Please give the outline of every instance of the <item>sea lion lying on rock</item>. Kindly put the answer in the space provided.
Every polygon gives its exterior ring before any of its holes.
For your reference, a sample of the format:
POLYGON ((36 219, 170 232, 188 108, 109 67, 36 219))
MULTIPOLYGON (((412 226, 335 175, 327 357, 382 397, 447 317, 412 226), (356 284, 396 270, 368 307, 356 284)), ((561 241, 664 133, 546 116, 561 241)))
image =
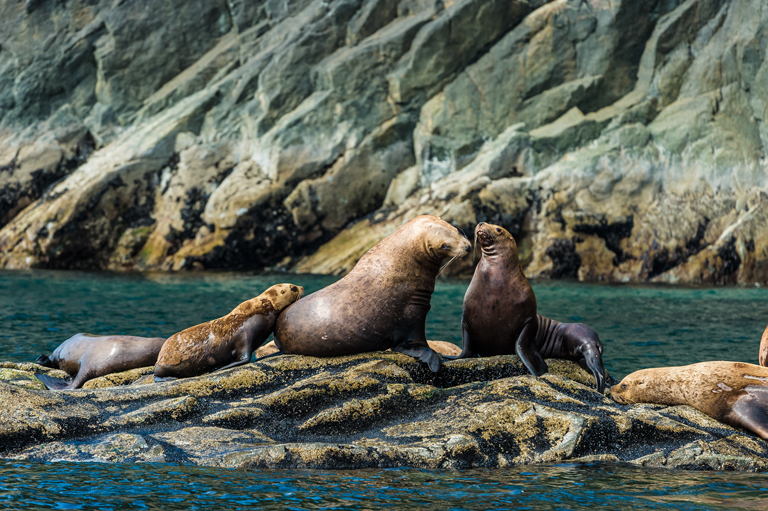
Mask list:
POLYGON ((738 362, 714 361, 685 366, 643 369, 630 374, 619 383, 611 388, 611 397, 620 404, 650 403, 668 405, 689 405, 723 423, 751 431, 768 441, 768 368, 752 364, 738 362))
POLYGON ((86 381, 109 374, 154 365, 157 359, 165 338, 148 338, 122 335, 100 336, 84 333, 78 333, 65 341, 54 350, 50 357, 42 355, 36 360, 37 364, 62 370, 70 374, 73 378, 71 382, 58 378, 38 374, 37 376, 50 390, 65 390, 81 388, 86 381))
POLYGON ((598 391, 603 393, 605 382, 605 372, 602 361, 602 345, 594 330, 582 324, 568 324, 555 321, 537 314, 537 305, 534 293, 520 266, 516 242, 510 233, 500 226, 482 222, 476 226, 475 234, 482 254, 464 298, 462 322, 463 349, 458 358, 484 357, 516 354, 531 373, 539 377, 549 370, 544 357, 566 359, 576 361, 595 376, 598 391))
POLYGON ((253 351, 267 339, 274 329, 276 319, 279 313, 303 296, 303 287, 290 284, 279 284, 269 288, 257 297, 242 303, 225 316, 187 329, 172 336, 163 345, 155 365, 155 381, 164 381, 182 377, 189 377, 246 364, 250 359, 253 351))
POLYGON ((425 323, 436 278, 445 259, 465 256, 471 249, 469 241, 454 227, 435 216, 423 215, 411 219, 368 251, 348 274, 337 282, 306 297, 286 309, 278 319, 275 331, 275 342, 282 353, 326 357, 340 356, 389 349, 413 356, 428 364, 432 371, 437 371, 442 363, 439 355, 426 344, 425 323))

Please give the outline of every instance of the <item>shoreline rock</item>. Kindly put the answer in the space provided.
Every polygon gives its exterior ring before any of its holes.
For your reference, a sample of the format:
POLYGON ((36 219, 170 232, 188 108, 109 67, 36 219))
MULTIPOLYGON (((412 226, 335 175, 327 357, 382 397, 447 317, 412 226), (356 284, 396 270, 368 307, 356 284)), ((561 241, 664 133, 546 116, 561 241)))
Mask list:
POLYGON ((620 405, 594 391, 593 378, 574 363, 549 359, 550 372, 540 378, 530 376, 515 356, 447 362, 435 375, 412 358, 396 353, 382 352, 326 359, 296 356, 282 356, 216 373, 164 383, 152 383, 146 369, 91 380, 94 388, 57 392, 27 389, 18 376, 47 370, 33 364, 3 364, 0 395, 9 408, 0 419, 0 455, 7 458, 46 461, 160 462, 236 468, 327 468, 404 467, 434 468, 503 467, 521 464, 553 462, 622 462, 644 466, 705 470, 768 471, 768 444, 755 436, 720 423, 687 406, 620 405))

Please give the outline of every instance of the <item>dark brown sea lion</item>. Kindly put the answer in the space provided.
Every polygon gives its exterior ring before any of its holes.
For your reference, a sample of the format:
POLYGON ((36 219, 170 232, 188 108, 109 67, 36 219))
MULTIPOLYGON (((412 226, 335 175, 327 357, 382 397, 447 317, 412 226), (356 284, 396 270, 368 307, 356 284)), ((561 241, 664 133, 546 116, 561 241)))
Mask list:
POLYGON ((441 363, 440 356, 428 346, 425 333, 425 323, 436 278, 445 259, 466 255, 470 250, 470 243, 456 228, 436 216, 424 215, 408 221, 366 253, 348 275, 335 283, 293 304, 279 316, 275 331, 276 344, 282 353, 324 357, 339 356, 390 349, 415 357, 428 364, 432 371, 437 371, 441 363))
POLYGON ((481 248, 481 257, 465 295, 463 305, 462 327, 463 347, 458 358, 483 357, 516 354, 531 373, 538 377, 547 372, 548 366, 536 348, 536 337, 538 329, 537 307, 535 295, 520 266, 516 242, 509 232, 499 226, 481 222, 475 229, 477 243, 481 248))
POLYGON ((154 365, 157 359, 165 338, 148 338, 122 335, 100 336, 84 333, 78 333, 65 341, 55 349, 50 358, 42 354, 35 362, 41 365, 60 369, 73 376, 72 382, 44 375, 36 375, 50 390, 66 390, 80 388, 88 380, 109 374, 154 365))
POLYGON ((629 375, 611 389, 611 397, 620 404, 649 403, 668 405, 689 405, 723 423, 751 431, 768 441, 768 368, 739 362, 713 361, 685 366, 643 369, 629 375))
POLYGON ((768 326, 763 333, 759 350, 759 365, 764 366, 768 366, 768 326))
POLYGON ((543 357, 566 359, 576 361, 595 376, 598 391, 603 393, 605 382, 605 372, 601 358, 603 349, 596 332, 585 325, 561 323, 538 315, 535 295, 520 266, 516 242, 509 232, 499 226, 481 222, 476 228, 476 238, 482 254, 464 298, 462 325, 463 349, 458 358, 516 354, 532 374, 540 376, 549 370, 543 357))
POLYGON ((539 315, 537 317, 538 326, 535 343, 536 349, 543 358, 552 358, 570 360, 577 362, 585 370, 590 372, 594 375, 598 392, 603 393, 605 388, 605 371, 602 360, 603 346, 597 334, 593 329, 582 323, 564 323, 539 315))
POLYGON ((280 312, 303 296, 303 287, 290 284, 279 284, 269 288, 257 297, 242 303, 225 316, 184 330, 168 338, 158 356, 154 371, 155 381, 164 381, 182 377, 189 377, 246 364, 250 361, 253 351, 267 339, 274 329, 276 319, 280 312))

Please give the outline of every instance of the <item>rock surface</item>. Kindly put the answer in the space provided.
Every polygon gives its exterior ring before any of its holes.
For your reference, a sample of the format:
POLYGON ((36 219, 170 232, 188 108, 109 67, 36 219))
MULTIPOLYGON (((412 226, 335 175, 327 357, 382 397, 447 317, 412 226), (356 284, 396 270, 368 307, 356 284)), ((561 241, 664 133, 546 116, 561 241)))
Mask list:
MULTIPOLYGON (((527 275, 590 280, 768 284, 768 193, 766 116, 768 112, 768 9, 763 3, 738 0, 509 0, 304 0, 288 2, 166 2, 148 9, 142 2, 0 1, 0 266, 7 268, 244 269, 281 268, 339 274, 349 270, 360 255, 410 217, 434 212, 468 231, 480 220, 501 224, 517 237, 527 275)), ((450 267, 452 273, 469 273, 470 261, 450 267)))
POLYGON ((517 464, 568 461, 627 462, 644 466, 707 470, 768 471, 768 444, 755 436, 720 423, 687 406, 620 405, 594 391, 593 378, 572 362, 548 360, 551 372, 538 379, 529 375, 515 356, 447 362, 436 375, 414 359, 401 354, 384 352, 326 359, 285 355, 206 376, 155 384, 145 369, 92 380, 92 388, 58 392, 30 389, 26 383, 34 372, 50 371, 33 364, 4 364, 0 372, 0 394, 6 407, 0 419, 0 454, 13 459, 121 462, 161 462, 243 468, 329 468, 408 467, 439 468, 504 467, 517 464))

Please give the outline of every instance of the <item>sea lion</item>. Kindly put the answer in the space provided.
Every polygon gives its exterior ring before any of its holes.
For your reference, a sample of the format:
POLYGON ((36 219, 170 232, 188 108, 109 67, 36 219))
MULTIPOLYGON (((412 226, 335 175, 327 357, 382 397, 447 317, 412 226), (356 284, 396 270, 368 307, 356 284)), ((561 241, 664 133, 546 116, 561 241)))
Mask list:
POLYGON ((63 370, 74 377, 71 382, 62 379, 38 374, 37 376, 50 390, 65 390, 81 388, 86 381, 109 374, 154 365, 157 359, 165 338, 148 338, 122 335, 100 336, 84 333, 78 333, 60 344, 49 357, 42 355, 36 360, 37 364, 63 370))
POLYGON ((768 368, 752 364, 738 362, 714 361, 685 366, 644 369, 630 374, 619 383, 611 388, 611 397, 620 404, 648 403, 668 405, 689 405, 723 423, 751 431, 768 441, 768 368))
POLYGON ((306 297, 287 308, 278 319, 275 330, 275 341, 282 353, 326 357, 339 356, 390 349, 415 357, 428 364, 432 371, 437 371, 441 363, 440 356, 426 344, 425 323, 436 278, 445 259, 465 256, 471 249, 469 241, 454 227, 436 216, 422 215, 409 220, 367 252, 347 275, 335 283, 306 297))
POLYGON ((274 329, 275 322, 280 312, 303 296, 303 287, 290 284, 278 284, 269 288, 257 297, 244 302, 223 317, 188 328, 168 338, 158 356, 154 371, 155 381, 168 381, 176 378, 196 376, 209 372, 231 368, 248 363, 254 350, 266 340, 274 329))
MULTIPOLYGON (((428 346, 441 355, 446 356, 457 356, 462 350, 455 344, 443 341, 439 341, 427 340, 428 346)), ((282 354, 276 345, 274 341, 271 341, 263 345, 256 350, 255 355, 258 358, 263 358, 277 354, 282 354)))
POLYGON ((574 360, 595 376, 598 391, 603 393, 605 382, 605 372, 601 358, 603 349, 595 331, 585 325, 561 323, 537 314, 537 305, 534 293, 520 266, 517 245, 512 235, 500 226, 481 222, 475 229, 477 243, 481 248, 481 257, 464 298, 462 322, 462 352, 457 358, 486 357, 490 356, 516 354, 531 373, 539 377, 549 370, 544 357, 574 360))
POLYGON ((537 321, 538 325, 535 343, 535 348, 543 358, 552 358, 569 360, 577 362, 584 370, 592 373, 595 378, 598 392, 603 393, 605 388, 605 370, 602 360, 603 346, 597 334, 593 329, 582 323, 563 323, 537 314, 537 321))
POLYGON ((763 333, 759 350, 759 365, 764 366, 768 366, 768 326, 763 333))

